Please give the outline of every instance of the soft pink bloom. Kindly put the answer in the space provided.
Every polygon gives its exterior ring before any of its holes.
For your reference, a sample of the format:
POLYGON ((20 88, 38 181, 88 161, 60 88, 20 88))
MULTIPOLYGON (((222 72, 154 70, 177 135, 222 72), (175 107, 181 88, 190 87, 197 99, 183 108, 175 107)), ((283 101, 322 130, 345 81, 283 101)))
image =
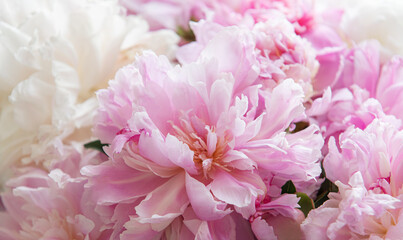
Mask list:
MULTIPOLYGON (((196 23, 192 23, 191 26, 196 36, 196 41, 184 46, 178 50, 177 57, 181 63, 188 63, 206 58, 217 58, 218 53, 235 54, 228 51, 231 46, 227 42, 237 42, 237 38, 245 39, 243 44, 245 49, 254 54, 248 54, 247 64, 252 64, 259 68, 259 77, 257 83, 262 84, 264 88, 272 88, 286 79, 291 78, 302 87, 307 99, 312 93, 312 88, 311 79, 316 73, 318 66, 315 56, 314 50, 307 41, 303 39, 295 33, 293 25, 287 21, 284 15, 277 11, 270 11, 270 15, 265 22, 260 22, 254 25, 250 28, 233 26, 229 27, 224 27, 218 24, 207 21, 201 21, 196 23)), ((237 54, 246 54, 240 52, 237 54)))
MULTIPOLYGON (((314 88, 317 92, 321 92, 325 88, 330 87, 334 90, 349 87, 355 84, 369 92, 371 97, 374 97, 380 72, 380 68, 379 43, 375 41, 367 41, 356 46, 351 49, 347 49, 346 45, 342 42, 328 43, 332 46, 325 46, 316 50, 317 58, 320 65, 318 73, 313 81, 314 88)), ((310 33, 313 34, 320 34, 319 38, 325 38, 322 36, 333 36, 332 31, 325 29, 321 30, 316 30, 320 33, 310 33)), ((311 41, 318 41, 316 36, 308 35, 306 37, 311 41)), ((337 38, 335 35, 332 39, 337 38)))
POLYGON ((343 43, 332 43, 321 46, 318 42, 326 42, 323 36, 330 36, 325 31, 317 36, 315 30, 305 34, 306 38, 311 41, 316 49, 317 59, 320 64, 319 70, 313 81, 313 87, 316 92, 320 92, 330 86, 333 91, 338 89, 349 88, 354 84, 369 92, 369 97, 377 99, 381 104, 384 112, 395 116, 403 121, 403 109, 401 103, 403 100, 402 88, 403 84, 403 78, 401 73, 403 68, 402 59, 400 56, 395 56, 387 61, 381 58, 381 47, 379 43, 374 40, 362 42, 348 50, 343 43))
MULTIPOLYGON (((200 220, 204 235, 227 234, 222 232, 215 234, 210 225, 215 221, 224 221, 230 213, 242 215, 244 222, 257 212, 255 204, 263 200, 268 192, 275 197, 279 197, 281 186, 288 180, 299 182, 315 179, 321 172, 318 162, 323 141, 316 127, 312 126, 295 134, 287 134, 285 131, 293 121, 304 117, 304 95, 301 87, 290 79, 285 80, 272 89, 261 90, 261 85, 252 85, 258 77, 259 72, 249 44, 248 35, 227 42, 220 50, 219 45, 210 45, 204 49, 198 61, 178 66, 172 67, 167 59, 146 51, 135 63, 120 70, 108 89, 98 92, 100 106, 95 131, 102 141, 111 144, 106 150, 111 159, 101 165, 84 167, 81 172, 90 178, 88 186, 98 204, 111 207, 113 215, 110 222, 126 222, 123 229, 115 229, 115 235, 122 231, 122 237, 168 235, 178 220, 187 226, 185 216, 188 208, 200 220), (132 205, 136 211, 123 221, 116 212, 125 205, 132 205)), ((218 36, 226 38, 232 32, 224 31, 218 36)), ((233 221, 228 220, 228 224, 233 227, 233 221)), ((194 235, 198 231, 189 229, 194 235)))
POLYGON ((218 1, 210 0, 206 0, 207 9, 205 18, 203 19, 211 20, 225 26, 245 24, 246 25, 252 24, 260 22, 265 22, 271 19, 271 10, 278 11, 285 15, 286 19, 292 24, 296 33, 300 34, 308 30, 312 25, 314 21, 313 6, 313 2, 310 0, 271 0, 267 1, 263 0, 234 1, 228 0, 222 0, 218 1))
POLYGON ((333 181, 339 180, 343 183, 347 183, 352 174, 357 171, 362 172, 363 180, 366 188, 378 187, 382 187, 385 181, 396 189, 384 190, 386 193, 391 194, 396 197, 403 182, 395 183, 394 180, 400 179, 398 172, 394 172, 400 167, 403 155, 403 132, 397 130, 400 125, 396 125, 376 119, 363 130, 358 128, 350 127, 341 135, 339 140, 340 150, 336 145, 334 138, 330 139, 329 146, 329 153, 326 157, 323 164, 328 178, 333 181), (334 171, 335 167, 339 170, 334 171))
POLYGON ((328 239, 400 239, 402 235, 403 217, 402 206, 403 208, 402 195, 397 198, 390 195, 377 192, 366 188, 360 172, 357 172, 350 177, 348 184, 344 184, 338 181, 336 183, 339 188, 340 193, 330 193, 330 199, 320 207, 311 211, 301 226, 302 229, 308 239, 319 240, 328 239))
POLYGON ((363 130, 352 126, 340 135, 339 148, 332 137, 329 144, 329 152, 324 161, 324 166, 327 178, 335 182, 339 189, 339 193, 333 193, 325 204, 319 208, 310 212, 302 227, 307 237, 314 239, 400 239, 402 235, 403 217, 403 179, 401 173, 403 169, 403 131, 398 131, 399 125, 376 119, 363 130))
POLYGON ((178 27, 187 28, 190 20, 194 19, 198 21, 203 19, 211 20, 224 26, 243 24, 253 24, 258 22, 267 21, 270 15, 267 11, 274 9, 282 12, 293 25, 298 33, 304 32, 312 26, 313 18, 313 5, 311 0, 249 0, 245 1, 241 0, 204 0, 200 1, 192 0, 159 0, 155 1, 147 0, 120 0, 121 4, 128 9, 128 14, 139 14, 145 18, 153 29, 167 28, 176 30, 178 27))
POLYGON ((301 85, 308 98, 312 93, 312 84, 311 82, 317 71, 318 63, 315 58, 315 52, 310 43, 296 34, 294 28, 291 23, 286 20, 283 15, 278 12, 272 11, 270 15, 265 22, 257 23, 252 30, 256 40, 256 51, 259 53, 257 58, 260 64, 261 72, 260 77, 267 82, 273 81, 277 83, 282 81, 287 78, 292 78, 296 82, 301 85))
MULTIPOLYGON (((370 97, 369 92, 355 85, 354 85, 349 88, 340 89, 333 91, 329 88, 325 90, 323 96, 314 100, 307 112, 311 122, 317 124, 320 128, 327 142, 330 136, 334 136, 336 140, 336 144, 338 144, 338 136, 345 131, 348 127, 353 126, 364 130, 374 119, 378 118, 396 125, 400 125, 400 120, 396 119, 394 116, 385 114, 380 103, 375 99, 370 97)), ((327 149, 323 151, 326 153, 327 149)))
POLYGON ((49 172, 36 167, 27 167, 18 169, 16 176, 6 182, 6 191, 2 193, 2 201, 5 207, 5 212, 0 213, 0 238, 13 240, 42 239, 108 239, 108 229, 104 227, 99 215, 94 210, 94 203, 90 201, 88 193, 84 188, 84 184, 87 182, 86 178, 80 176, 79 172, 80 165, 97 164, 102 160, 102 156, 97 151, 69 148, 66 158, 57 162, 55 167, 49 172), (71 171, 71 175, 67 173, 71 171))

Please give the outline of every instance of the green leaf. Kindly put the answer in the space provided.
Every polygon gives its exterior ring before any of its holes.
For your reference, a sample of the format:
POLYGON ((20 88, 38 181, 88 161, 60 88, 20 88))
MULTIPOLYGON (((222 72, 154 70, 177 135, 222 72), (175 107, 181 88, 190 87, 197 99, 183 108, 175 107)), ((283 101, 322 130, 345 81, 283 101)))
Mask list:
POLYGON ((301 211, 304 213, 305 217, 307 216, 310 211, 311 210, 315 208, 313 200, 306 194, 301 192, 298 192, 296 193, 297 197, 300 197, 300 199, 298 203, 300 206, 301 211))
POLYGON ((324 182, 322 184, 318 192, 317 198, 315 200, 315 206, 316 208, 320 206, 326 201, 329 199, 327 195, 331 192, 338 192, 338 187, 328 179, 326 178, 324 182))
POLYGON ((100 140, 97 140, 84 144, 84 147, 88 149, 94 149, 99 151, 105 154, 106 154, 103 149, 104 146, 108 146, 108 144, 102 144, 100 140))
POLYGON ((291 180, 287 181, 281 188, 282 190, 281 194, 289 193, 290 194, 295 194, 296 192, 296 188, 292 181, 291 180))
POLYGON ((177 33, 180 37, 188 42, 191 42, 196 40, 196 38, 193 31, 190 28, 186 29, 181 26, 178 26, 177 31, 177 33))

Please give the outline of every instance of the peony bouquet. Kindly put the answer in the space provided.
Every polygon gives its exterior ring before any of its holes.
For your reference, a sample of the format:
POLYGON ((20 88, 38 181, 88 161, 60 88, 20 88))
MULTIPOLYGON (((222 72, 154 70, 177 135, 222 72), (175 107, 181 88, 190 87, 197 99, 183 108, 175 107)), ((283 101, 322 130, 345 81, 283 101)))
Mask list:
POLYGON ((0 0, 0 197, 0 240, 121 240, 143 239, 252 240, 403 239, 403 32, 403 2, 395 0, 86 0, 0 0))

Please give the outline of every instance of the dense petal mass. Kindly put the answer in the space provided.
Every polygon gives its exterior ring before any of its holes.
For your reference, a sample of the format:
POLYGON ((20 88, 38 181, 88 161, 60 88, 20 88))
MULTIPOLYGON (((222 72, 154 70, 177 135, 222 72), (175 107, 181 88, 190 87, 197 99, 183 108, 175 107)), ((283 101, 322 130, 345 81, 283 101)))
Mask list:
MULTIPOLYGON (((2 195, 2 201, 7 212, 3 213, 0 217, 0 236, 4 239, 39 239, 43 238, 56 239, 108 239, 109 232, 108 228, 103 223, 99 214, 93 209, 96 205, 91 199, 89 193, 85 190, 84 186, 87 180, 77 172, 74 173, 78 176, 71 176, 65 172, 71 170, 71 162, 78 158, 78 163, 84 166, 88 164, 98 164, 103 158, 100 154, 91 150, 86 150, 83 152, 79 152, 75 149, 69 149, 65 159, 58 162, 58 167, 47 172, 39 168, 29 167, 19 169, 19 173, 13 178, 7 181, 7 189, 2 195), (89 158, 91 162, 87 161, 89 158)), ((75 171, 80 168, 76 166, 75 171)))
POLYGON ((301 226, 306 236, 310 236, 313 239, 335 239, 346 238, 361 239, 365 238, 382 239, 397 239, 401 236, 396 235, 396 230, 401 224, 402 206, 401 198, 397 198, 387 194, 379 194, 374 191, 366 189, 360 172, 356 172, 351 177, 347 185, 337 182, 340 192, 331 196, 329 200, 319 208, 311 211, 307 218, 301 226))
POLYGON ((401 224, 402 209, 403 205, 402 200, 402 179, 400 173, 402 169, 402 152, 403 132, 399 130, 399 125, 394 125, 376 118, 363 130, 352 126, 340 135, 340 141, 337 146, 333 137, 329 143, 329 152, 324 161, 324 166, 328 178, 335 182, 339 189, 339 193, 333 193, 328 201, 321 207, 312 211, 301 227, 307 236, 318 234, 319 239, 326 237, 330 239, 337 239, 341 237, 349 238, 355 236, 359 238, 373 238, 398 239, 396 230, 401 224), (335 167, 339 171, 334 171, 335 167))
MULTIPOLYGON (((252 57, 255 52, 243 43, 246 37, 231 40, 234 44, 218 52, 206 49, 196 61, 174 67, 163 57, 157 57, 154 53, 146 52, 132 64, 120 70, 108 89, 98 92, 100 104, 95 130, 103 142, 112 144, 105 149, 111 160, 97 166, 86 166, 81 172, 90 178, 87 187, 92 191, 94 199, 101 205, 110 205, 127 203, 135 205, 135 214, 125 226, 124 236, 157 236, 169 234, 178 220, 186 225, 186 208, 191 209, 201 224, 198 231, 190 230, 198 238, 203 236, 198 234, 224 234, 212 223, 226 219, 229 214, 236 212, 247 219, 256 212, 255 203, 264 200, 268 188, 280 189, 282 182, 293 179, 297 182, 317 178, 320 173, 320 152, 323 142, 317 128, 313 126, 299 133, 291 134, 284 133, 292 122, 304 116, 302 88, 290 78, 272 89, 260 90, 261 85, 252 85, 258 78, 252 57), (243 52, 235 62, 246 62, 241 67, 227 62, 235 60, 224 56, 232 49, 243 52), (274 176, 280 179, 275 186, 267 183, 268 176, 274 176), (276 118, 281 113, 277 106, 283 104, 289 105, 289 109, 276 118), (300 138, 305 138, 312 143, 313 149, 306 148, 300 138)), ((234 34, 232 29, 221 35, 234 34)))
POLYGON ((120 239, 202 240, 349 239, 402 239, 403 233, 403 63, 402 33, 399 29, 403 24, 398 14, 403 5, 399 0, 314 1, 304 0, 0 0, 0 170, 0 239, 10 240, 43 239, 111 240, 120 239))
POLYGON ((177 57, 181 63, 187 63, 208 58, 216 58, 219 62, 219 69, 226 71, 231 70, 237 82, 238 80, 246 79, 240 87, 245 87, 246 84, 258 83, 262 84, 264 88, 272 88, 284 80, 291 78, 302 87, 307 98, 313 94, 312 83, 312 77, 316 74, 318 66, 315 53, 310 43, 296 34, 293 25, 287 21, 285 17, 282 13, 275 11, 271 11, 269 18, 250 27, 242 26, 232 26, 224 27, 214 22, 202 20, 191 25, 196 37, 196 42, 183 46, 178 50, 177 57), (233 51, 227 51, 230 47, 233 51), (258 73, 258 79, 255 78, 258 73))
POLYGON ((324 168, 328 173, 327 177, 333 181, 338 180, 346 184, 353 173, 357 171, 361 171, 365 186, 369 188, 374 184, 383 179, 395 178, 391 174, 392 169, 394 169, 393 164, 399 165, 400 159, 399 159, 402 149, 401 143, 403 140, 402 132, 397 130, 396 126, 389 123, 376 119, 363 130, 357 128, 351 127, 344 132, 340 137, 339 143, 339 147, 335 143, 333 138, 329 144, 329 152, 324 161, 324 168), (344 169, 341 171, 332 171, 331 169, 337 166, 338 169, 344 169), (342 150, 339 153, 339 148, 342 150))

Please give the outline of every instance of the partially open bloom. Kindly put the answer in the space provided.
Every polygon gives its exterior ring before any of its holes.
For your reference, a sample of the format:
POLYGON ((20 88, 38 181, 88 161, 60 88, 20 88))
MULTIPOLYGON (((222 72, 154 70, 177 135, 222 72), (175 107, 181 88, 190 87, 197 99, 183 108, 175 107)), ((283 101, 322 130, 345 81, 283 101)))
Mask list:
MULTIPOLYGON (((140 228, 148 231, 148 237, 156 236, 169 229, 178 217, 186 224, 184 213, 189 206, 199 220, 208 222, 222 219, 232 212, 240 215, 246 220, 256 212, 256 202, 262 201, 270 191, 269 196, 278 197, 280 188, 289 178, 297 182, 316 178, 320 173, 319 159, 323 141, 316 128, 312 126, 295 134, 287 134, 285 131, 293 120, 301 117, 304 113, 302 88, 291 80, 285 80, 272 90, 259 90, 260 85, 251 85, 259 75, 252 62, 238 66, 239 62, 248 63, 249 55, 242 44, 245 39, 234 39, 231 48, 235 53, 243 49, 244 55, 218 54, 214 57, 206 57, 196 62, 174 67, 163 57, 158 57, 149 52, 138 58, 135 63, 120 70, 108 89, 99 92, 100 107, 95 130, 101 141, 112 144, 105 150, 112 159, 100 165, 86 167, 81 171, 90 178, 88 186, 99 204, 113 206, 130 203, 136 210, 125 225, 126 229, 134 229, 130 224, 145 225, 140 228), (315 149, 305 146, 308 141, 302 139, 310 139, 315 149)), ((125 230, 121 236, 135 236, 133 231, 125 230)), ((145 233, 140 230, 135 233, 140 235, 145 233)))

